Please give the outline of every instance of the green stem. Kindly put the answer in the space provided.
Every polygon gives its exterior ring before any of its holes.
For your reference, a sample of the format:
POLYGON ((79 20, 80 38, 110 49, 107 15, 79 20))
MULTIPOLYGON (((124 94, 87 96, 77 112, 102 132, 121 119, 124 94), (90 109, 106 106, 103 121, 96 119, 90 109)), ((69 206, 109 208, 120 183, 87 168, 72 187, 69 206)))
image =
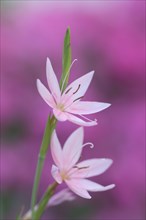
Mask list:
POLYGON ((34 207, 36 203, 36 200, 38 189, 39 184, 41 175, 44 162, 50 141, 53 130, 55 129, 56 123, 57 122, 54 116, 52 116, 52 118, 49 116, 46 127, 44 134, 42 143, 39 154, 37 165, 35 176, 33 187, 32 194, 31 202, 32 216, 32 220, 34 220, 34 207))
POLYGON ((44 212, 44 210, 45 210, 49 200, 53 194, 56 187, 57 187, 58 183, 54 182, 56 183, 54 183, 50 186, 49 186, 41 200, 36 211, 35 210, 34 216, 35 220, 39 220, 44 212))
MULTIPOLYGON (((34 220, 34 207, 36 203, 36 199, 39 185, 41 175, 44 163, 44 162, 50 141, 52 133, 56 125, 56 121, 57 122, 54 116, 50 117, 50 115, 46 126, 46 127, 39 155, 38 160, 35 176, 33 188, 32 193, 31 204, 32 216, 32 220, 34 220)), ((60 82, 60 87, 62 91, 64 91, 67 85, 68 80, 70 72, 71 59, 71 55, 70 36, 70 28, 68 28, 66 32, 64 40, 63 59, 63 70, 60 82)))
MULTIPOLYGON (((34 219, 36 220, 40 220, 40 219, 43 214, 45 210, 48 206, 48 202, 50 198, 51 198, 54 193, 54 191, 56 188, 58 184, 59 183, 55 182, 54 183, 50 185, 47 189, 38 205, 35 205, 34 215, 34 219)), ((30 209, 25 215, 19 218, 19 220, 32 220, 32 212, 30 209)))
POLYGON ((36 198, 38 190, 38 187, 40 179, 43 166, 44 162, 44 158, 39 155, 38 160, 36 171, 34 182, 32 193, 31 207, 32 211, 32 219, 35 219, 33 218, 34 216, 34 206, 36 202, 36 198))

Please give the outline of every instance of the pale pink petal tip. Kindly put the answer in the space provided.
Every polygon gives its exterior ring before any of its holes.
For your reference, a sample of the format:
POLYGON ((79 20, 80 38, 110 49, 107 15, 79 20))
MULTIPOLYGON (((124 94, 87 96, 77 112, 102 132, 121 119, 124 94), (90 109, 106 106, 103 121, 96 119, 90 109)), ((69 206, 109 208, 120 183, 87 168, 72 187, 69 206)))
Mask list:
POLYGON ((101 111, 111 106, 111 104, 109 103, 101 103, 100 109, 101 107, 100 111, 101 111))
POLYGON ((84 136, 83 127, 79 127, 81 128, 76 129, 69 137, 66 141, 63 148, 63 154, 64 168, 66 168, 68 170, 74 166, 75 164, 79 159, 81 155, 82 150, 83 140, 84 136))
POLYGON ((49 59, 50 58, 47 58, 46 71, 46 73, 48 85, 50 89, 51 93, 54 97, 56 101, 59 101, 61 93, 59 85, 58 80, 54 71, 51 63, 49 59))
POLYGON ((111 184, 105 187, 107 191, 108 190, 113 189, 116 185, 115 184, 111 184))

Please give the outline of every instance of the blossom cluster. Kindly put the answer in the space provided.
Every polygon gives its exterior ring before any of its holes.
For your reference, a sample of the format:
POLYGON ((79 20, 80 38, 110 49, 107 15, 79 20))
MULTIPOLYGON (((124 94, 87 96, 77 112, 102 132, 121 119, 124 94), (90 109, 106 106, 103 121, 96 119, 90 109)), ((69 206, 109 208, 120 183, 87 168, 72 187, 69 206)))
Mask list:
MULTIPOLYGON (((99 157, 108 157, 113 159, 114 165, 106 174, 98 177, 92 178, 106 184, 111 179, 119 186, 115 189, 104 193, 100 193, 90 201, 79 200, 85 209, 88 203, 88 210, 92 210, 93 219, 144 219, 145 201, 144 193, 145 189, 145 115, 145 91, 144 87, 145 81, 145 55, 144 51, 145 39, 145 30, 144 1, 119 1, 117 5, 116 0, 110 7, 97 7, 93 6, 94 11, 89 11, 83 3, 80 10, 74 10, 71 4, 70 8, 57 6, 50 10, 51 7, 48 0, 48 7, 40 8, 32 7, 27 10, 18 3, 18 7, 6 7, 2 8, 1 36, 2 42, 1 47, 2 51, 1 112, 2 136, 1 161, 1 180, 2 194, 9 202, 9 207, 5 204, 4 219, 10 218, 15 218, 19 208, 18 205, 16 212, 13 208, 14 202, 21 193, 21 202, 19 197, 20 205, 24 202, 25 198, 32 187, 32 183, 34 175, 34 169, 42 135, 48 112, 48 108, 37 94, 35 81, 38 76, 44 83, 45 81, 43 73, 44 69, 45 58, 49 56, 54 67, 58 78, 61 68, 61 58, 62 42, 65 28, 70 24, 73 38, 73 57, 77 54, 80 61, 74 68, 70 77, 70 82, 79 77, 79 74, 90 70, 90 66, 96 70, 91 86, 87 94, 89 100, 96 100, 98 94, 99 100, 105 100, 112 103, 112 107, 98 114, 98 126, 85 129, 85 137, 84 141, 92 140, 95 145, 101 148, 84 148, 82 158, 87 159, 98 154, 99 157), (96 204, 101 203, 96 212, 96 204)), ((57 133, 62 144, 67 135, 71 133, 76 126, 68 122, 57 124, 57 133), (65 129, 62 133, 62 125, 65 125, 65 129)), ((39 191, 39 195, 43 194, 46 185, 52 181, 50 174, 46 175, 50 166, 53 164, 50 158, 45 164, 39 191)), ((59 212, 49 213, 48 219, 59 219, 60 215, 67 216, 66 212, 61 209, 61 215, 59 212)), ((67 209, 70 214, 73 209, 73 206, 67 209)), ((63 188, 65 184, 61 184, 58 188, 63 188)))
POLYGON ((112 184, 107 186, 103 186, 92 181, 87 179, 87 178, 99 175, 106 171, 112 163, 112 159, 98 158, 94 158, 79 162, 77 161, 80 159, 84 146, 90 145, 91 147, 95 145, 88 143, 83 144, 84 135, 84 131, 83 126, 93 126, 97 124, 96 120, 93 121, 83 116, 84 115, 95 113, 107 108, 111 105, 108 103, 97 102, 81 101, 85 94, 93 77, 94 71, 92 71, 77 79, 69 85, 67 87, 63 92, 60 88, 59 83, 56 76, 50 61, 47 57, 46 72, 47 80, 50 91, 43 85, 39 79, 37 79, 37 88, 39 93, 44 100, 53 110, 53 112, 57 120, 62 121, 68 120, 76 124, 81 126, 70 135, 66 141, 63 148, 62 148, 57 136, 56 131, 53 132, 51 140, 51 152, 55 165, 52 165, 51 173, 57 183, 61 184, 64 180, 67 185, 71 191, 80 196, 89 200, 91 197, 88 191, 94 192, 95 191, 103 191, 111 189, 116 185, 112 184))

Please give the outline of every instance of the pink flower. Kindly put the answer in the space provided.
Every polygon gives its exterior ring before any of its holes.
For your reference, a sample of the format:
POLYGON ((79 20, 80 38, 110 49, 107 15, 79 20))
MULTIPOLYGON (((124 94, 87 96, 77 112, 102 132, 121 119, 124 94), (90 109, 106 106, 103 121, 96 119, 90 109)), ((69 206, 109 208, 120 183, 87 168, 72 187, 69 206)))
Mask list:
POLYGON ((112 163, 112 159, 98 159, 96 158, 87 160, 77 163, 81 155, 83 147, 91 143, 87 143, 83 145, 83 135, 84 137, 83 128, 81 127, 76 130, 76 131, 72 133, 65 143, 63 149, 62 149, 58 139, 55 130, 52 136, 51 143, 51 151, 53 159, 56 165, 52 165, 52 169, 51 171, 52 175, 56 181, 56 182, 60 184, 64 181, 73 192, 82 197, 88 199, 92 198, 91 197, 88 192, 89 191, 93 192, 94 191, 104 191, 110 189, 111 189, 116 185, 112 184, 107 186, 103 186, 87 179, 86 178, 95 176, 100 174, 106 171, 112 163))
POLYGON ((79 78, 73 82, 68 86, 67 87, 63 93, 62 91, 62 87, 60 90, 59 84, 51 64, 50 60, 47 58, 46 72, 49 89, 50 89, 51 93, 48 90, 41 82, 38 78, 37 81, 37 88, 41 96, 50 107, 52 107, 53 111, 54 114, 57 119, 61 121, 65 121, 68 120, 76 124, 83 126, 92 126, 97 124, 96 120, 93 121, 89 119, 84 117, 83 115, 95 113, 100 111, 110 106, 111 105, 107 103, 95 102, 90 102, 80 101, 83 97, 85 93, 88 88, 93 76, 94 72, 95 71, 92 71, 79 78), (75 115, 77 115, 87 120, 88 120, 88 122, 83 120, 75 115))

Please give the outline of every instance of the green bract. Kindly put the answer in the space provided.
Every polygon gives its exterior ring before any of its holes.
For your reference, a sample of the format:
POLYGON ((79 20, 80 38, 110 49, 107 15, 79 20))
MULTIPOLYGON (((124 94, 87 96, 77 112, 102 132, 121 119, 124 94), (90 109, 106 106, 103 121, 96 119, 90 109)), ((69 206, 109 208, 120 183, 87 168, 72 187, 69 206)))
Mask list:
POLYGON ((62 93, 65 89, 67 85, 70 72, 71 60, 71 50, 70 35, 70 29, 68 28, 65 35, 64 42, 63 54, 62 65, 62 74, 60 82, 60 87, 62 91, 62 93))

